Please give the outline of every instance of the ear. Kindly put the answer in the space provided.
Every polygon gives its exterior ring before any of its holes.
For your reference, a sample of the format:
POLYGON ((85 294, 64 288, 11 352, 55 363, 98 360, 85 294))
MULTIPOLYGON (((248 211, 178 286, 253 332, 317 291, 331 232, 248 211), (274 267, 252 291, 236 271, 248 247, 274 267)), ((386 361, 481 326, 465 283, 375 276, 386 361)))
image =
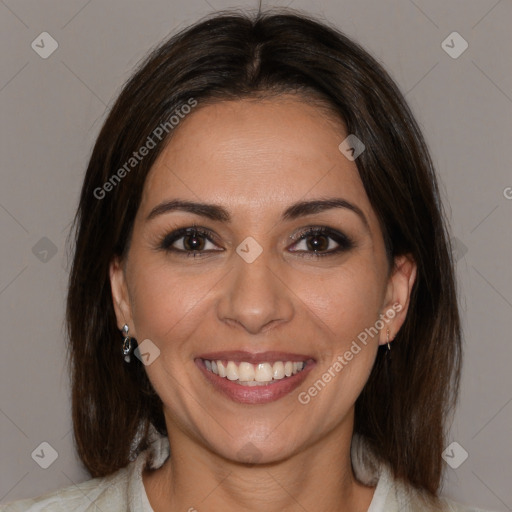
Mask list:
POLYGON ((386 297, 381 313, 385 323, 384 328, 380 330, 379 339, 379 344, 382 345, 388 342, 386 329, 389 329, 389 343, 393 340, 403 324, 406 317, 410 301, 410 297, 417 273, 417 265, 411 255, 407 254, 395 258, 394 265, 387 284, 386 297))
POLYGON ((110 264, 109 271, 112 295, 113 303, 119 330, 121 330, 126 323, 129 328, 129 336, 136 337, 135 327, 133 321, 131 305, 126 278, 124 266, 118 257, 114 257, 110 264))

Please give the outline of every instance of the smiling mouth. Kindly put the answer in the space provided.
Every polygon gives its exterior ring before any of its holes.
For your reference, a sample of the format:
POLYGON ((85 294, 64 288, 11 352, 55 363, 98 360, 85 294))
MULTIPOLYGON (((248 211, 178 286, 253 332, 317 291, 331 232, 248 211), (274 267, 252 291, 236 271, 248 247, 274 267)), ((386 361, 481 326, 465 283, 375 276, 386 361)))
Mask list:
POLYGON ((195 362, 198 368, 215 391, 235 402, 248 405, 261 405, 279 400, 295 391, 304 381, 316 365, 316 360, 310 355, 304 355, 286 352, 268 351, 255 353, 248 351, 232 351, 205 353, 195 358, 195 362))
POLYGON ((242 386, 266 386, 289 378, 303 371, 308 363, 307 361, 285 361, 263 362, 254 364, 244 361, 239 362, 230 360, 216 360, 200 359, 208 371, 220 377, 238 384, 242 386))

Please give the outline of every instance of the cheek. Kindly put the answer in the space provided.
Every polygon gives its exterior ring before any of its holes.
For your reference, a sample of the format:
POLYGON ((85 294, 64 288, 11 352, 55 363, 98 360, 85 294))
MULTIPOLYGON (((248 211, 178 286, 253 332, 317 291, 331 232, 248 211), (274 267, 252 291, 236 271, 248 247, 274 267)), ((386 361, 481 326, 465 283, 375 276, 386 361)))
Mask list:
POLYGON ((169 265, 151 263, 146 261, 145 265, 138 265, 139 270, 132 281, 134 285, 131 291, 132 301, 132 313, 138 337, 152 339, 156 344, 161 344, 183 329, 184 324, 195 315, 194 311, 201 303, 210 287, 207 279, 195 279, 190 275, 182 275, 169 265))
POLYGON ((320 280, 308 279, 296 284, 301 287, 299 295, 303 298, 305 304, 329 329, 333 344, 341 347, 354 338, 361 332, 373 325, 378 317, 383 293, 381 281, 371 265, 363 265, 355 264, 338 270, 328 277, 324 277, 320 280))
POLYGON ((322 355, 315 378, 299 391, 298 400, 309 413, 304 420, 311 428, 315 428, 315 418, 323 417, 323 428, 328 430, 335 427, 354 405, 369 377, 374 363, 378 346, 378 337, 372 329, 379 316, 382 292, 378 275, 370 271, 369 267, 348 270, 348 266, 343 272, 337 272, 336 278, 323 282, 321 286, 307 286, 307 304, 328 328, 323 331, 327 334, 322 350, 322 355))
MULTIPOLYGON (((205 316, 205 309, 212 306, 208 304, 208 291, 216 284, 214 280, 178 272, 168 264, 151 262, 146 258, 145 266, 140 265, 137 275, 133 276, 132 299, 132 313, 139 342, 148 338, 159 348, 159 354, 152 364, 148 365, 145 369, 154 389, 167 406, 174 410, 186 411, 190 393, 183 391, 187 376, 195 373, 194 363, 190 355, 195 344, 190 341, 201 334, 196 332, 205 316)), ((189 383, 185 387, 189 390, 189 383)))
POLYGON ((370 375, 375 359, 378 343, 377 331, 372 329, 379 317, 383 291, 383 280, 370 254, 367 258, 358 258, 337 269, 328 279, 303 281, 301 294, 307 306, 326 328, 324 332, 326 336, 321 350, 322 354, 316 379, 311 387, 302 389, 301 404, 309 404, 330 422, 335 422, 346 413, 355 402, 370 375))

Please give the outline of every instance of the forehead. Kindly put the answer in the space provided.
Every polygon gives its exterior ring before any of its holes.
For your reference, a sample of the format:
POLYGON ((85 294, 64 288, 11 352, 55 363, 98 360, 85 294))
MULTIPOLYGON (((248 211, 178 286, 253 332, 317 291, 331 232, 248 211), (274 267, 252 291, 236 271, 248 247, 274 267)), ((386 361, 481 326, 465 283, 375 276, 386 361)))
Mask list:
POLYGON ((202 200, 224 204, 233 209, 242 209, 248 214, 257 212, 261 215, 262 209, 280 211, 288 204, 296 200, 336 195, 359 203, 360 208, 370 217, 371 209, 355 163, 349 160, 339 151, 338 146, 347 134, 343 124, 327 114, 323 108, 291 95, 269 99, 226 101, 198 107, 181 122, 169 143, 156 161, 146 179, 141 206, 142 212, 146 212, 160 202, 176 197, 193 200, 202 200))

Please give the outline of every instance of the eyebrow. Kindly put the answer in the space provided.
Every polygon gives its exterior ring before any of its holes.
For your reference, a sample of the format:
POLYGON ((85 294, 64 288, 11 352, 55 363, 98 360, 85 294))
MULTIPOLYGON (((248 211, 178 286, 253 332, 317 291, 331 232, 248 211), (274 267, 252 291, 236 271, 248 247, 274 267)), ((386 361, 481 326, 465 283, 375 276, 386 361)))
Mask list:
MULTIPOLYGON (((165 201, 154 207, 146 218, 146 222, 151 220, 160 215, 174 211, 183 211, 202 216, 214 221, 224 222, 228 223, 231 222, 231 214, 223 207, 218 205, 207 203, 201 203, 177 199, 165 201)), ((281 217, 281 221, 287 221, 294 220, 300 217, 323 212, 330 209, 339 208, 348 209, 358 215, 368 230, 370 230, 368 221, 363 212, 359 207, 344 199, 340 198, 328 198, 306 201, 301 201, 293 204, 284 211, 281 217)))

